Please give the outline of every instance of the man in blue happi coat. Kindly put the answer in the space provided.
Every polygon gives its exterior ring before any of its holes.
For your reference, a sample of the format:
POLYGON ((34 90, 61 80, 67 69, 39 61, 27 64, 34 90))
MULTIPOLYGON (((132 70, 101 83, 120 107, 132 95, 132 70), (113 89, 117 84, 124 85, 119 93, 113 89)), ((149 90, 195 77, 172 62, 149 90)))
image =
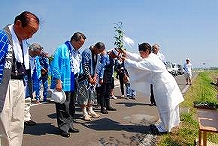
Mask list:
POLYGON ((6 146, 21 146, 22 142, 24 125, 24 83, 23 79, 26 73, 29 68, 29 61, 28 46, 26 40, 30 38, 38 31, 39 27, 39 18, 34 14, 27 11, 23 12, 14 18, 14 24, 7 25, 3 30, 0 30, 0 94, 0 131, 1 145, 6 146))
POLYGON ((69 131, 70 132, 79 132, 79 130, 73 127, 73 119, 75 112, 75 103, 77 91, 78 75, 80 71, 81 57, 79 50, 83 45, 85 41, 86 38, 84 34, 80 32, 75 32, 77 33, 74 33, 70 40, 59 46, 56 50, 54 54, 53 59, 51 62, 50 67, 52 79, 51 82, 51 89, 54 89, 61 92, 62 90, 64 91, 66 96, 66 100, 63 104, 59 103, 55 103, 56 105, 57 121, 61 136, 66 137, 70 137, 69 131))

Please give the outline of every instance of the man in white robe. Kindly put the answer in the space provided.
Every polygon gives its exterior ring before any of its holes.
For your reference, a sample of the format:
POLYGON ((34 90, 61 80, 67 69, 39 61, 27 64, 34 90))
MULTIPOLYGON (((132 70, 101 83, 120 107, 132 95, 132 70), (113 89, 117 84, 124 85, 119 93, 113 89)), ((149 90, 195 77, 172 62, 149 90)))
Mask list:
POLYGON ((179 111, 179 105, 184 99, 178 86, 173 76, 167 71, 165 66, 163 62, 159 59, 157 55, 151 53, 151 46, 147 43, 143 43, 139 45, 139 51, 140 55, 132 53, 125 51, 123 51, 124 56, 123 59, 125 63, 125 66, 129 72, 131 85, 136 90, 143 93, 148 97, 150 96, 150 84, 153 84, 154 88, 154 95, 157 107, 159 112, 160 118, 160 123, 155 125, 158 131, 162 133, 170 132, 173 127, 178 126, 180 122, 179 111))

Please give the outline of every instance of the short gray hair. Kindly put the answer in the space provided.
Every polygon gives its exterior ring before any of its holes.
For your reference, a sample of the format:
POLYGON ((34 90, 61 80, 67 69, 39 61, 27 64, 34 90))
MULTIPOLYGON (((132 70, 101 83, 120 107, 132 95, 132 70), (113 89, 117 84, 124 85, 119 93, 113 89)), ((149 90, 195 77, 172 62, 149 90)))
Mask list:
POLYGON ((40 50, 40 51, 43 50, 43 47, 40 45, 36 43, 33 43, 33 44, 29 46, 29 48, 31 51, 40 50))

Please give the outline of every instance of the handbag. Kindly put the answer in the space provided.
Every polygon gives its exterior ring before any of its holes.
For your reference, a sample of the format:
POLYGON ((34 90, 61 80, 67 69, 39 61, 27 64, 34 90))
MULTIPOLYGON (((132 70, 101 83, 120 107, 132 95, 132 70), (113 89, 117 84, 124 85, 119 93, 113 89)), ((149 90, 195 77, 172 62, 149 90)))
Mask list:
POLYGON ((124 72, 123 79, 124 84, 128 83, 129 81, 129 76, 125 73, 124 72))

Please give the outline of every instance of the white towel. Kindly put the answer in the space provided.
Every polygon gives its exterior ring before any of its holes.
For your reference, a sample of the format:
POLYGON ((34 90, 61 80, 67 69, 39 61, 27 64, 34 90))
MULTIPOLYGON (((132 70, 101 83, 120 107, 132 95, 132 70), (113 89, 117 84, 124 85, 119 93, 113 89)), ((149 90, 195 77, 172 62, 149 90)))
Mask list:
POLYGON ((23 61, 24 61, 25 68, 28 69, 29 69, 29 55, 28 48, 26 40, 23 40, 22 42, 23 50, 23 54, 25 55, 23 55, 22 54, 22 50, 18 39, 13 29, 13 24, 9 26, 9 29, 11 33, 12 37, 13 45, 14 53, 16 60, 17 61, 21 63, 23 63, 23 61), (23 57, 24 56, 24 60, 23 57))

